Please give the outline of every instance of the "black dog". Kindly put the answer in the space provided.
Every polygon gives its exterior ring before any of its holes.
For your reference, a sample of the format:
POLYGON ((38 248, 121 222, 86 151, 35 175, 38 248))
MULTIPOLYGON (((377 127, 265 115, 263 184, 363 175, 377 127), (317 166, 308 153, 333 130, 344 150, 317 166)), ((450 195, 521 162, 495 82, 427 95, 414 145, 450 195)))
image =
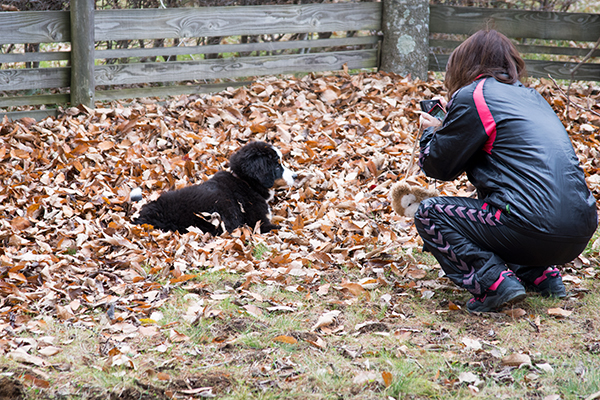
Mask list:
POLYGON ((230 232, 243 225, 247 225, 253 229, 259 220, 262 234, 278 227, 270 222, 270 209, 267 202, 271 197, 270 189, 274 186, 276 180, 283 179, 289 185, 293 184, 296 175, 281 164, 281 153, 271 145, 263 142, 251 142, 240 149, 229 158, 230 171, 219 171, 204 183, 164 193, 155 201, 149 203, 142 207, 139 217, 132 222, 136 224, 149 224, 159 229, 186 233, 189 226, 195 226, 203 231, 217 235, 226 231, 230 232))

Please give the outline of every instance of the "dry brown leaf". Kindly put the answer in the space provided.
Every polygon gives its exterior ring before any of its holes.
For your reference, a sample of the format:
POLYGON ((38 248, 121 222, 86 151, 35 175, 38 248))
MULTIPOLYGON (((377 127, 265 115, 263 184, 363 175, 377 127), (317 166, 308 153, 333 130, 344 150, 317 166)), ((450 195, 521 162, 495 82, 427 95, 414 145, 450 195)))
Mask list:
POLYGON ((501 312, 512 318, 518 318, 526 315, 527 314, 526 311, 520 308, 515 308, 517 309, 510 309, 504 310, 501 312))
POLYGON ((600 399, 600 391, 597 392, 592 394, 586 397, 585 400, 595 400, 600 399))
POLYGON ((335 102, 338 98, 338 96, 336 92, 330 89, 326 89, 323 93, 322 92, 320 97, 322 101, 329 103, 331 103, 335 102))
POLYGON ((385 385, 387 387, 391 386, 391 385, 393 381, 393 377, 391 373, 387 371, 383 371, 382 373, 382 377, 385 385))
POLYGON ((56 306, 57 314, 58 317, 63 320, 67 320, 73 318, 75 316, 69 306, 62 306, 57 304, 56 306))
POLYGON ((45 356, 52 356, 57 354, 62 351, 62 349, 57 347, 52 346, 48 346, 38 350, 38 354, 39 353, 45 356))
POLYGON ((414 279, 422 279, 426 277, 427 273, 427 271, 421 269, 416 267, 410 267, 407 271, 406 275, 411 278, 414 279))
POLYGON ((43 367, 47 365, 46 361, 42 358, 17 349, 17 350, 11 352, 7 354, 8 358, 18 362, 22 362, 28 364, 33 364, 39 367, 43 367))
POLYGON ((522 365, 523 364, 531 364, 531 359, 528 355, 520 353, 514 353, 509 355, 502 358, 501 363, 502 365, 511 366, 515 366, 517 367, 522 365))
POLYGON ((197 275, 193 274, 188 274, 186 275, 182 275, 178 277, 171 279, 170 282, 172 284, 183 282, 193 279, 197 277, 197 275))
POLYGON ((169 374, 162 372, 158 372, 156 376, 157 379, 163 381, 169 381, 171 380, 171 376, 169 374))
POLYGON ((189 341, 189 337, 184 334, 181 333, 174 329, 170 329, 172 330, 169 330, 169 337, 170 341, 174 343, 181 342, 185 342, 189 341))
POLYGON ((99 149, 104 151, 112 149, 115 145, 116 144, 110 141, 104 141, 100 143, 99 142, 98 147, 99 149))
POLYGON ((572 313, 573 312, 569 310, 565 310, 561 308, 551 308, 547 310, 547 313, 552 316, 560 317, 564 318, 569 317, 572 313))
POLYGON ((18 216, 11 221, 11 227, 12 227, 14 231, 18 232, 28 228, 32 226, 31 222, 26 218, 18 216))
POLYGON ((314 331, 324 326, 327 326, 333 324, 336 320, 336 319, 341 313, 341 311, 337 310, 332 310, 334 311, 330 311, 326 312, 320 316, 316 323, 312 326, 311 331, 315 332, 314 331))
POLYGON ((41 379, 29 374, 24 374, 23 379, 27 381, 33 385, 33 386, 41 388, 49 388, 50 386, 50 382, 44 379, 41 379))
POLYGON ((274 338, 273 337, 273 341, 274 341, 291 344, 296 344, 298 340, 293 337, 284 335, 281 335, 274 338))
POLYGON ((359 373, 353 378, 353 384, 363 385, 370 382, 374 382, 378 379, 378 375, 376 372, 370 371, 363 371, 359 373))
POLYGON ((328 282, 327 284, 320 285, 316 295, 322 296, 326 296, 328 293, 331 286, 328 282))
POLYGON ((340 284, 340 286, 344 289, 345 289, 355 296, 359 296, 364 293, 368 293, 365 288, 361 285, 357 283, 347 282, 340 284))
POLYGON ((327 346, 327 344, 322 338, 318 337, 314 340, 306 339, 306 342, 317 348, 322 350, 326 348, 327 346))
POLYGON ((256 317, 258 317, 262 315, 263 314, 262 310, 258 307, 254 305, 250 304, 243 306, 243 308, 250 314, 256 317))

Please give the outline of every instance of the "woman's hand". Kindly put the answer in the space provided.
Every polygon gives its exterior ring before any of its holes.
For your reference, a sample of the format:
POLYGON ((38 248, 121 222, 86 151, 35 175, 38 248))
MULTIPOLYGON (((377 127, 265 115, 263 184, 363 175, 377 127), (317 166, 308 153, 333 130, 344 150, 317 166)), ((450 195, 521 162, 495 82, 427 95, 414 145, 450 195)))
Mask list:
POLYGON ((436 96, 432 98, 435 100, 439 100, 444 110, 446 109, 447 105, 447 101, 445 97, 441 96, 436 96))
POLYGON ((423 112, 419 112, 420 114, 420 123, 422 128, 425 129, 431 127, 436 127, 442 125, 441 121, 427 113, 423 112))
MULTIPOLYGON (((417 112, 421 114, 420 119, 420 124, 423 130, 429 127, 436 127, 441 125, 442 123, 441 121, 427 113, 419 111, 417 112)), ((435 96, 432 100, 438 100, 441 104, 443 109, 445 110, 448 102, 443 96, 435 96)))

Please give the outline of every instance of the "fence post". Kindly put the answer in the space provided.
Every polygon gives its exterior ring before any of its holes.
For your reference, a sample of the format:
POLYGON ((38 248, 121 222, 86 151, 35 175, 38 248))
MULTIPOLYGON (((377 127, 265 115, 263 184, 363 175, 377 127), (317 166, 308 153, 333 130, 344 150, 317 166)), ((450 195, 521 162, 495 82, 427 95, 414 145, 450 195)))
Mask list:
POLYGON ((383 0, 382 28, 384 37, 382 47, 380 70, 405 75, 409 74, 414 78, 427 79, 429 48, 429 0, 383 0))
POLYGON ((71 33, 71 84, 70 88, 71 102, 72 107, 82 104, 90 108, 94 108, 95 85, 94 78, 94 16, 95 0, 71 0, 70 5, 71 9, 70 13, 71 33))

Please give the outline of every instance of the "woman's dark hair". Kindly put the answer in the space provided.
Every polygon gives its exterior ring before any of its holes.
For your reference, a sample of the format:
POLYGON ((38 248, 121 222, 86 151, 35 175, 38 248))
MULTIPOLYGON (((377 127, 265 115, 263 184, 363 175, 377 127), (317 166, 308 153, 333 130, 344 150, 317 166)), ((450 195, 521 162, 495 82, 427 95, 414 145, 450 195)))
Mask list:
POLYGON ((450 56, 446 68, 445 84, 450 96, 460 88, 472 82, 482 75, 492 77, 501 82, 511 84, 516 82, 525 75, 525 64, 515 47, 506 36, 494 30, 480 30, 471 36, 455 49, 450 56))

